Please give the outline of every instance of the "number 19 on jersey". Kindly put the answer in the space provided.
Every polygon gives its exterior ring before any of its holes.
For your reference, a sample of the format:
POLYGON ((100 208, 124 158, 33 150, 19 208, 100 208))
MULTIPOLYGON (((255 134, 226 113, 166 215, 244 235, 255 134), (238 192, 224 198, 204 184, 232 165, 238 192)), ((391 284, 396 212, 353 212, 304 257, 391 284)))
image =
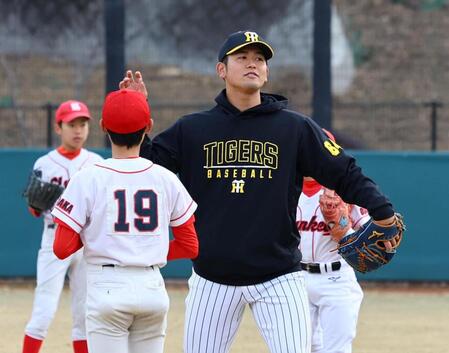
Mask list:
POLYGON ((158 195, 154 190, 135 187, 119 188, 108 187, 107 214, 108 234, 113 235, 154 235, 155 230, 159 227, 158 212, 158 195))

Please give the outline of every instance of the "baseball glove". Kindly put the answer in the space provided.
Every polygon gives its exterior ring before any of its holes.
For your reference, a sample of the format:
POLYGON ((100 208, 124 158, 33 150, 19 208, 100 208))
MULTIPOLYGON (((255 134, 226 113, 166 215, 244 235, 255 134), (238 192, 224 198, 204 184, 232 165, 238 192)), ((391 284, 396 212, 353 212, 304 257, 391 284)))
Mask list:
POLYGON ((27 201, 28 206, 40 212, 48 210, 52 208, 56 200, 57 200, 64 190, 64 188, 56 184, 46 182, 41 179, 43 173, 39 170, 33 170, 30 175, 26 189, 23 194, 27 201))
POLYGON ((320 209, 323 216, 324 220, 328 227, 331 235, 332 239, 338 242, 348 231, 352 227, 352 222, 349 216, 350 210, 350 206, 343 201, 334 191, 326 188, 324 188, 324 193, 320 195, 319 202, 320 209))
POLYGON ((375 223, 372 219, 366 223, 357 231, 342 238, 338 244, 338 253, 356 270, 363 273, 372 271, 390 262, 402 240, 403 233, 406 229, 401 214, 395 213, 393 222, 387 226, 381 226, 375 223), (389 240, 395 243, 389 252, 385 247, 383 242, 389 240))

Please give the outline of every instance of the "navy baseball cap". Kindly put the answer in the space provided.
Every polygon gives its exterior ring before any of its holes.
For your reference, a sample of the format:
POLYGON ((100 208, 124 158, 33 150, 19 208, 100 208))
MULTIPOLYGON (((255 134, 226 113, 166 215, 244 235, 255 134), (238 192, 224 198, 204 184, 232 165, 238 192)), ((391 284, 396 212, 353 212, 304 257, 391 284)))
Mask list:
POLYGON ((262 51, 264 56, 267 61, 273 56, 274 52, 271 46, 260 37, 256 32, 247 30, 248 31, 240 31, 233 33, 226 39, 221 48, 218 55, 218 61, 222 62, 225 57, 248 45, 258 45, 262 51))

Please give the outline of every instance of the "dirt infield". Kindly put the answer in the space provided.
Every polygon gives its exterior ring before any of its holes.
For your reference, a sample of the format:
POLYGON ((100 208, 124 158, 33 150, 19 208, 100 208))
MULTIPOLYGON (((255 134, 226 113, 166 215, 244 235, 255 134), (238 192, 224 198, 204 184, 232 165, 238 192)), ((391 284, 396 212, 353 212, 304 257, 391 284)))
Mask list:
MULTIPOLYGON (((364 284, 365 296, 361 311, 358 328, 358 334, 354 344, 354 353, 448 353, 449 301, 449 287, 436 285, 408 286, 399 284, 376 286, 364 284)), ((33 282, 0 282, 0 331, 2 335, 0 342, 0 353, 20 353, 23 331, 30 314, 33 297, 33 282)), ((70 324, 70 292, 64 289, 59 309, 42 349, 41 353, 71 353, 70 324)), ((166 353, 182 353, 183 318, 184 300, 187 291, 184 285, 168 285, 171 302, 168 331, 165 349, 166 353)), ((257 330, 249 310, 246 310, 243 322, 232 348, 231 353, 269 353, 257 330)))

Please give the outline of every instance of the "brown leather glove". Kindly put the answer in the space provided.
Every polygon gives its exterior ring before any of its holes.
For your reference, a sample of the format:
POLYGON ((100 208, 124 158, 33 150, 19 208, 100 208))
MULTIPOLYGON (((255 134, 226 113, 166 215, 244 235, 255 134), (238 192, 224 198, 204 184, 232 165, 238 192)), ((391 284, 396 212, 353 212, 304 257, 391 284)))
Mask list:
POLYGON ((324 193, 320 195, 319 202, 320 209, 322 213, 325 222, 330 230, 330 234, 333 240, 337 242, 345 235, 352 226, 352 222, 349 216, 350 210, 350 205, 346 204, 334 191, 326 188, 324 188, 324 193))

